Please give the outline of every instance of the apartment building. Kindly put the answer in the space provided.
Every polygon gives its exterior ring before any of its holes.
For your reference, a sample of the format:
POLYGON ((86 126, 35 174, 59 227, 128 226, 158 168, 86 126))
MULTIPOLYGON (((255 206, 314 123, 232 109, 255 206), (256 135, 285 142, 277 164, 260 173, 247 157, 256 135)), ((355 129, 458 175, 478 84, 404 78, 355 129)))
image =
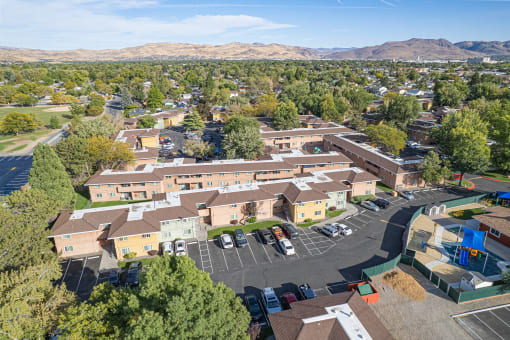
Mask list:
POLYGON ((367 144, 368 139, 366 135, 359 133, 352 134, 331 136, 325 136, 324 145, 325 150, 341 152, 354 161, 354 166, 364 169, 368 172, 378 177, 382 183, 394 189, 399 190, 413 188, 425 185, 418 167, 424 158, 415 156, 399 158, 383 152, 379 149, 367 144))
MULTIPOLYGON (((347 178, 352 171, 362 173, 362 169, 349 168, 319 172, 311 172, 295 178, 269 181, 261 183, 235 185, 226 187, 162 193, 153 195, 153 201, 124 205, 62 212, 53 226, 50 237, 54 240, 57 251, 64 257, 74 256, 97 252, 104 248, 114 250, 118 259, 134 252, 138 256, 153 255, 159 248, 160 243, 168 240, 197 238, 200 226, 205 223, 213 227, 244 222, 251 217, 261 220, 271 218, 274 214, 285 213, 295 224, 308 220, 320 220, 325 218, 327 209, 341 209, 345 207, 348 194, 355 187, 342 180, 335 180, 334 178, 347 178)), ((375 190, 375 181, 371 181, 371 190, 375 190)), ((367 182, 360 185, 367 186, 367 182)))
POLYGON ((299 151, 292 152, 270 155, 268 160, 249 161, 241 160, 219 160, 201 163, 188 163, 191 159, 175 159, 171 162, 165 163, 149 164, 132 171, 105 170, 92 176, 85 185, 89 188, 91 201, 143 200, 152 198, 153 194, 207 188, 221 187, 233 185, 259 183, 270 180, 292 178, 296 175, 316 171, 348 168, 353 161, 337 152, 318 154, 305 154, 299 151))
MULTIPOLYGON (((187 112, 183 110, 170 110, 168 111, 164 111, 150 115, 157 120, 154 128, 159 129, 163 129, 172 126, 180 125, 186 116, 187 112)), ((124 129, 136 129, 138 126, 138 120, 145 115, 141 115, 133 117, 124 119, 124 129)))
POLYGON ((132 149, 135 157, 132 163, 127 165, 125 170, 134 170, 137 166, 147 164, 157 164, 159 148, 159 137, 160 129, 132 129, 130 130, 121 130, 112 138, 118 142, 123 142, 128 144, 130 149, 132 149))

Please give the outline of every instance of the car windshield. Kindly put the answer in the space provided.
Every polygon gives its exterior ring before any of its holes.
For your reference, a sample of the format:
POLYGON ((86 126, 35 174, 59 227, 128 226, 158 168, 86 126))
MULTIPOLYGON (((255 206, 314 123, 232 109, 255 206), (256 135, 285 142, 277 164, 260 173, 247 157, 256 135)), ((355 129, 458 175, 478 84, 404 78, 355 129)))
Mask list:
POLYGON ((285 248, 288 250, 294 249, 293 248, 293 247, 289 245, 285 248))
POLYGON ((269 302, 268 300, 268 307, 271 308, 275 308, 279 307, 279 305, 278 301, 274 300, 270 300, 269 302))
POLYGON ((237 234, 237 239, 240 240, 244 240, 247 238, 243 235, 245 234, 237 234))

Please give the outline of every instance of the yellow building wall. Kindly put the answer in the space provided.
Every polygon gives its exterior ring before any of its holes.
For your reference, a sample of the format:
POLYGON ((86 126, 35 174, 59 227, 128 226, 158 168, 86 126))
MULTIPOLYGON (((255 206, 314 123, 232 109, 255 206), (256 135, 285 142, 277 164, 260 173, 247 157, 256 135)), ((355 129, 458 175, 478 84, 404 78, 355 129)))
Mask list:
POLYGON ((152 245, 152 250, 159 251, 158 233, 151 233, 149 238, 143 238, 142 235, 128 236, 127 240, 121 241, 120 238, 115 238, 114 243, 117 259, 124 259, 121 249, 125 248, 129 248, 130 253, 136 253, 136 257, 147 256, 149 255, 148 251, 144 251, 144 245, 152 245))
POLYGON ((142 147, 158 148, 159 146, 158 136, 153 136, 155 137, 142 137, 140 138, 142 145, 142 147))
POLYGON ((289 204, 290 213, 295 223, 300 223, 305 222, 306 219, 316 220, 320 220, 325 218, 326 200, 322 200, 320 201, 315 201, 302 203, 303 207, 298 204, 289 204), (315 215, 315 211, 320 211, 320 215, 315 215), (301 217, 300 214, 305 214, 301 217))

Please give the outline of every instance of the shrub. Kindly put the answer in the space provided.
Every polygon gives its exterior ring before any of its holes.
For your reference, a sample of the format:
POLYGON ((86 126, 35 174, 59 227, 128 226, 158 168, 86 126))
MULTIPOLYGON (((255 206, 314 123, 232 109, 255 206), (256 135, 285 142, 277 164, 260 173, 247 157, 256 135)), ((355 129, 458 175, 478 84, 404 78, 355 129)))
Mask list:
POLYGON ((248 223, 254 223, 256 222, 256 218, 254 215, 253 217, 249 217, 247 220, 248 223))
POLYGON ((358 204, 362 202, 363 201, 373 199, 375 198, 375 196, 370 194, 371 195, 361 195, 355 196, 351 198, 351 203, 358 204))
POLYGON ((238 224, 238 220, 232 220, 231 219, 230 224, 234 225, 238 224))
POLYGON ((124 258, 127 259, 132 259, 136 257, 137 253, 135 252, 131 252, 129 253, 124 255, 124 258))
POLYGON ((62 125, 58 117, 56 116, 52 116, 50 119, 49 123, 51 128, 54 129, 59 129, 63 126, 62 125))
POLYGON ((329 206, 329 211, 335 211, 336 210, 336 206, 331 206, 330 208, 329 206))
POLYGON ((312 219, 311 218, 307 218, 306 217, 305 222, 308 223, 312 222, 312 219))
POLYGON ((147 252, 149 253, 148 254, 151 256, 159 255, 158 254, 158 250, 151 250, 147 252))

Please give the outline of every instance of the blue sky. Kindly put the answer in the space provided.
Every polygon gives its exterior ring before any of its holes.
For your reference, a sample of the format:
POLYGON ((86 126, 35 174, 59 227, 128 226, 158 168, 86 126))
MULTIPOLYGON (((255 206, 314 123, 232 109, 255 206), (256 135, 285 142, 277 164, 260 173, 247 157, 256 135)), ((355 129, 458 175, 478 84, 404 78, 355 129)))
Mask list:
POLYGON ((294 0, 225 0, 203 1, 127 0, 0 0, 0 46, 20 47, 46 49, 64 49, 87 48, 93 49, 120 48, 155 42, 171 42, 221 44, 236 41, 250 43, 257 42, 286 44, 311 47, 359 47, 412 38, 445 38, 453 42, 468 40, 510 40, 510 0, 294 0))

